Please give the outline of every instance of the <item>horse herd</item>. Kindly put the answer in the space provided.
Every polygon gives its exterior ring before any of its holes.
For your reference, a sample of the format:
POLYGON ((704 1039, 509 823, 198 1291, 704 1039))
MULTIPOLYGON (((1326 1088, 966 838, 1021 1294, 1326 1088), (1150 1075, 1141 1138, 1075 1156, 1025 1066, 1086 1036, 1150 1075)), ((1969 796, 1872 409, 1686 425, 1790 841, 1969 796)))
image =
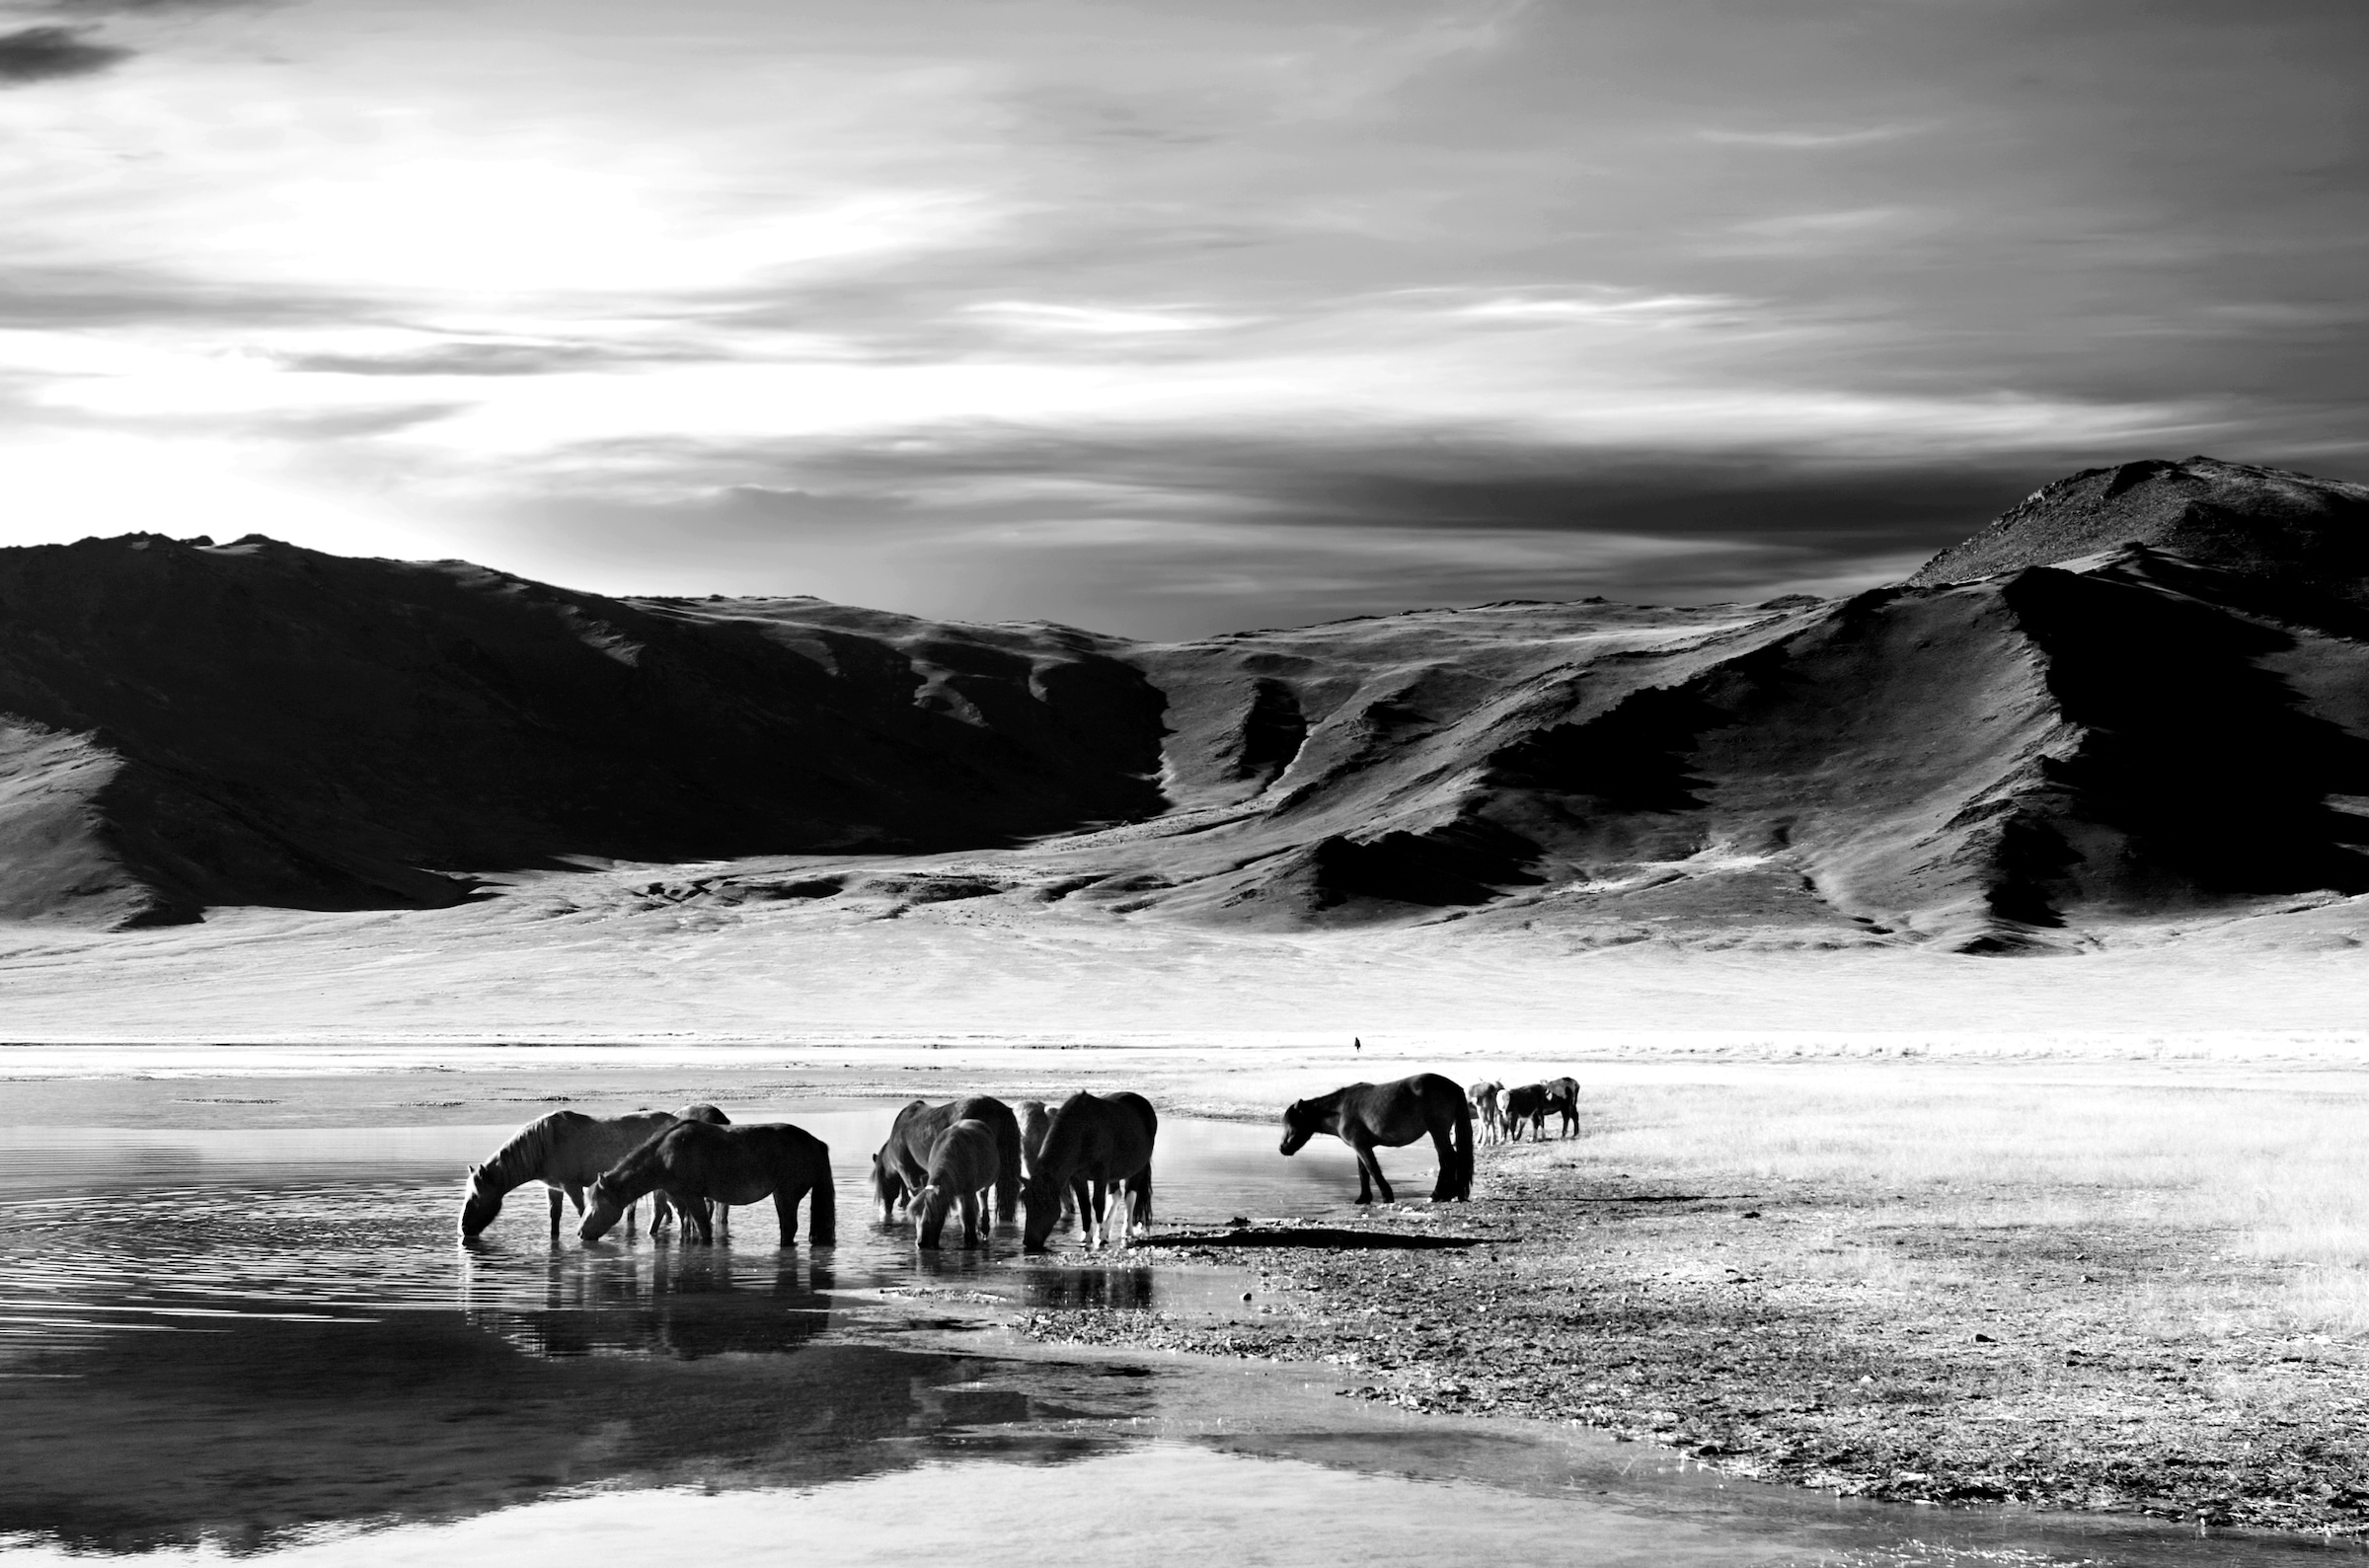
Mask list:
MULTIPOLYGON (((998 1224, 1021 1218, 1025 1249, 1041 1252, 1059 1221, 1073 1217, 1089 1249, 1151 1230, 1156 1111, 1143 1095, 1122 1091, 1107 1095, 1079 1092, 1056 1106, 973 1094, 936 1105, 916 1099, 899 1110, 872 1162, 872 1193, 881 1224, 894 1224, 900 1207, 914 1226, 919 1248, 939 1249, 949 1218, 959 1213, 963 1247, 978 1245, 988 1204, 998 1224)), ((721 1109, 705 1103, 606 1118, 560 1110, 525 1126, 483 1163, 470 1165, 459 1226, 464 1240, 478 1237, 500 1212, 505 1194, 536 1180, 548 1187, 551 1234, 559 1233, 565 1202, 582 1214, 578 1235, 595 1242, 624 1220, 630 1233, 638 1201, 651 1198, 653 1233, 680 1222, 708 1243, 731 1208, 773 1199, 783 1245, 794 1239, 799 1205, 806 1204, 808 1240, 820 1246, 835 1239, 836 1203, 827 1145, 790 1123, 734 1125, 721 1109)), ((1433 1201, 1469 1200, 1473 1181, 1475 1122, 1487 1141, 1519 1140, 1524 1121, 1541 1138, 1547 1112, 1561 1110, 1565 1136, 1575 1135, 1577 1083, 1567 1078, 1513 1088, 1489 1081, 1467 1088, 1438 1074, 1422 1074, 1385 1083, 1355 1083, 1286 1107, 1280 1153, 1288 1157, 1320 1132, 1337 1137, 1358 1158, 1360 1204, 1395 1198, 1373 1151, 1431 1139, 1439 1159, 1433 1201)))

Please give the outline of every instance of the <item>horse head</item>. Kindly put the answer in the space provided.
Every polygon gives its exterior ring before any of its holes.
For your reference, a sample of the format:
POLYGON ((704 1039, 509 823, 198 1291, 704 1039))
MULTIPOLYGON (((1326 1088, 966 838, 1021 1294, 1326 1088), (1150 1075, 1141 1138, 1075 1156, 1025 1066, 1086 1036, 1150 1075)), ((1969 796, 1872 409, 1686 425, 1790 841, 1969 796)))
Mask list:
POLYGON ((940 1250, 943 1231, 954 1196, 951 1191, 930 1183, 913 1195, 909 1208, 916 1218, 918 1247, 925 1250, 940 1250))
POLYGON ((579 1239, 588 1242, 597 1240, 615 1226, 624 1213, 624 1205, 608 1177, 604 1175, 594 1181, 586 1191, 586 1214, 579 1228, 579 1239))
POLYGON ((489 1187, 484 1178, 483 1164, 473 1164, 468 1167, 465 1199, 459 1222, 459 1231, 463 1239, 475 1239, 498 1214, 502 1205, 502 1194, 489 1187))
POLYGON ((1030 1174, 1023 1183, 1023 1238, 1025 1251, 1039 1252, 1046 1250, 1046 1244, 1061 1216, 1061 1185, 1040 1170, 1030 1174))
POLYGON ((1315 1118, 1308 1110, 1306 1101, 1295 1101, 1283 1111, 1284 1132, 1280 1145, 1280 1154, 1286 1157, 1296 1154, 1316 1133, 1315 1118))

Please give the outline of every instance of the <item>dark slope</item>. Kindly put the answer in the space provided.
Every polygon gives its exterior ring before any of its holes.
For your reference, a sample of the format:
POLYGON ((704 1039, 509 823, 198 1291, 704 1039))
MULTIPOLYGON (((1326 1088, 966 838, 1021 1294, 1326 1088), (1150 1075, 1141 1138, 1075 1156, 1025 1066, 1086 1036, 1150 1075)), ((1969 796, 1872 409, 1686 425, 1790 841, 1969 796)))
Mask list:
POLYGON ((213 549, 143 537, 0 553, 0 912, 82 914, 115 922, 187 918, 212 902, 333 908, 456 901, 468 884, 438 873, 542 864, 570 855, 659 860, 838 849, 920 850, 997 843, 1154 809, 1161 699, 1099 638, 1057 628, 952 628, 800 601, 626 602, 568 592, 457 562, 414 563, 333 558, 261 540, 213 549))
POLYGON ((2354 487, 2194 459, 2097 472, 2057 485, 1920 574, 1920 584, 1837 602, 1673 612, 1603 606, 1512 606, 1218 639, 1140 655, 1172 703, 1171 778, 1229 813, 1178 819, 1173 840, 1124 852, 1174 885, 1125 880, 1131 901, 1206 918, 1328 922, 1447 917, 1567 927, 1595 941, 1750 929, 1807 940, 1933 939, 1978 951, 2074 943, 2084 922, 2140 918, 2290 893, 2369 891, 2369 655, 2352 562, 2363 541, 2354 487), (1305 732, 1288 767, 1247 766, 1257 736, 1305 732), (1958 581, 1985 560, 1997 574, 1958 581))

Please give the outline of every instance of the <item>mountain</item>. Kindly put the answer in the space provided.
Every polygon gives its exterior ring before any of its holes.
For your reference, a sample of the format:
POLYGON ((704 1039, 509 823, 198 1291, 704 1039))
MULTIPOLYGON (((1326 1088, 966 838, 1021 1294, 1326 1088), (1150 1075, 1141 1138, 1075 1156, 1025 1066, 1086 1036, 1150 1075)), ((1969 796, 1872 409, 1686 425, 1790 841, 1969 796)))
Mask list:
POLYGON ((255 539, 219 547, 144 536, 0 553, 0 914, 116 925, 191 919, 215 903, 356 909, 483 897, 473 878, 587 858, 656 862, 808 856, 812 863, 704 869, 652 883, 675 899, 788 898, 853 920, 982 898, 1027 918, 1202 922, 1287 928, 1452 921, 1560 930, 1581 944, 1648 939, 1832 945, 1931 942, 1977 953, 2080 946, 2106 929, 2369 885, 2369 488, 2199 458, 2090 471, 2050 485, 1900 585, 1849 598, 1689 608, 1508 603, 1148 645, 1046 625, 954 626, 799 599, 600 599, 459 564, 342 560, 255 539))

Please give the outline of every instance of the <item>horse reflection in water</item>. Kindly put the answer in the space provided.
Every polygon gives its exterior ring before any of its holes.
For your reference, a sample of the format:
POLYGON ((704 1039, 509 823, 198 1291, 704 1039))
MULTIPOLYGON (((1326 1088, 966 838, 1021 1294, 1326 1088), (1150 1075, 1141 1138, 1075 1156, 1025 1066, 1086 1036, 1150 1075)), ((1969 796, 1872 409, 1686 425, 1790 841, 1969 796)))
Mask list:
POLYGON ((1027 1307, 1057 1309, 1080 1308, 1150 1309, 1156 1306, 1156 1271, 1146 1268, 1116 1268, 1112 1269, 1039 1269, 1023 1276, 1021 1303, 1027 1307))
POLYGON ((795 1351, 829 1328, 834 1278, 830 1263, 783 1256, 752 1266, 749 1256, 703 1250, 662 1250, 587 1260, 580 1254, 545 1254, 534 1274, 494 1263, 473 1265, 461 1286, 465 1320, 537 1358, 658 1355, 689 1361, 724 1354, 782 1354, 795 1351))

